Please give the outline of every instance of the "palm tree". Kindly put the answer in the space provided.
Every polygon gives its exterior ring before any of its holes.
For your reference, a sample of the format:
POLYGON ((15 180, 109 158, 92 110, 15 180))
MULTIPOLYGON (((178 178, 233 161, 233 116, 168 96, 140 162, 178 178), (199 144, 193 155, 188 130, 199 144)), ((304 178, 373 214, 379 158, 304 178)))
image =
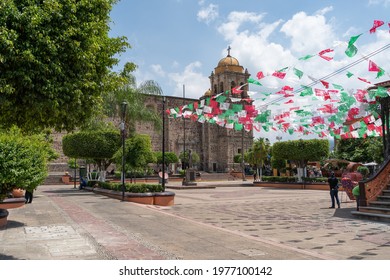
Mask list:
POLYGON ((150 80, 143 82, 138 87, 134 76, 128 73, 125 78, 128 82, 124 85, 104 96, 103 101, 103 110, 105 115, 113 119, 117 119, 121 114, 121 104, 126 101, 127 107, 125 121, 128 125, 128 131, 129 135, 134 135, 135 131, 135 123, 141 121, 152 122, 157 130, 160 130, 162 125, 161 117, 159 113, 145 106, 145 95, 151 94, 154 95, 162 95, 163 91, 157 82, 150 80))
POLYGON ((269 147, 268 140, 269 139, 260 138, 256 140, 255 140, 252 147, 248 153, 248 154, 247 158, 249 163, 255 166, 256 172, 256 176, 255 180, 261 179, 262 177, 262 168, 268 156, 268 151, 267 147, 269 147))

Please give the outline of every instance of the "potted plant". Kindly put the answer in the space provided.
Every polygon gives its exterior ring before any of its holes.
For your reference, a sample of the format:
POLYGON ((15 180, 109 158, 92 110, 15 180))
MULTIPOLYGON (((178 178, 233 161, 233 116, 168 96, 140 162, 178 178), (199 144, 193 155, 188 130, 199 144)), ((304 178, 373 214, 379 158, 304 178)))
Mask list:
POLYGON ((46 141, 43 135, 24 136, 18 128, 13 128, 9 131, 0 132, 0 164, 0 202, 1 214, 4 224, 4 217, 9 215, 3 210, 11 208, 19 207, 25 203, 24 198, 8 198, 9 194, 16 188, 32 191, 43 182, 47 175, 47 162, 53 154, 50 144, 46 141))

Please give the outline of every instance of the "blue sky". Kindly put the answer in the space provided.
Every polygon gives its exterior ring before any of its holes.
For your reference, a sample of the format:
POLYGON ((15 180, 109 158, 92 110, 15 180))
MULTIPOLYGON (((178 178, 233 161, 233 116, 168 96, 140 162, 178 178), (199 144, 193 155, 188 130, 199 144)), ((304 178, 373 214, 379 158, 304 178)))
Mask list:
MULTIPOLYGON (((138 83, 148 80, 154 80, 161 86, 165 95, 182 96, 182 84, 186 84, 186 97, 198 98, 210 87, 208 78, 220 59, 226 56, 228 45, 232 48, 231 53, 255 78, 258 71, 268 73, 286 66, 296 65, 299 57, 329 48, 335 48, 335 57, 331 62, 317 61, 303 65, 305 73, 315 77, 321 77, 351 62, 339 53, 352 36, 364 33, 356 43, 360 56, 371 52, 389 43, 390 39, 388 23, 389 22, 390 0, 368 0, 318 1, 306 0, 302 1, 258 0, 148 0, 136 1, 122 0, 115 5, 111 14, 111 36, 126 36, 132 48, 120 56, 120 68, 127 60, 135 63, 139 66, 135 73, 138 83), (386 23, 373 34, 366 32, 372 27, 374 20, 382 20, 386 23)), ((390 73, 390 57, 388 50, 375 56, 373 60, 390 73)), ((367 66, 359 65, 353 70, 356 75, 367 77, 367 66)), ((362 86, 351 81, 341 81, 351 88, 362 86)), ((268 86, 277 86, 275 81, 270 80, 268 86)), ((390 79, 387 74, 382 79, 390 79)), ((260 90, 251 86, 250 90, 260 90)))

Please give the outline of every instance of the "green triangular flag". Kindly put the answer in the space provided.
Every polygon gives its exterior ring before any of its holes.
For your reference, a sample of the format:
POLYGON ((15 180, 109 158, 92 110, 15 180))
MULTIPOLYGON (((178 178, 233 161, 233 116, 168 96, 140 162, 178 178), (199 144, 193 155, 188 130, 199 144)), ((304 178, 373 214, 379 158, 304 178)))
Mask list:
POLYGON ((376 78, 382 77, 385 73, 385 71, 381 68, 380 67, 380 71, 377 72, 377 74, 376 78))
POLYGON ((313 55, 307 55, 298 59, 301 60, 307 60, 315 56, 313 55))
POLYGON ((243 129, 243 124, 238 123, 234 123, 234 129, 240 131, 243 129))
POLYGON ((249 83, 255 84, 261 86, 263 85, 258 81, 252 78, 248 78, 247 82, 248 80, 248 84, 249 83))
POLYGON ((303 86, 304 89, 302 90, 300 96, 304 96, 313 95, 314 92, 313 91, 311 87, 303 86))
POLYGON ((300 70, 295 68, 293 68, 293 71, 296 76, 300 79, 302 78, 303 74, 304 73, 300 70))

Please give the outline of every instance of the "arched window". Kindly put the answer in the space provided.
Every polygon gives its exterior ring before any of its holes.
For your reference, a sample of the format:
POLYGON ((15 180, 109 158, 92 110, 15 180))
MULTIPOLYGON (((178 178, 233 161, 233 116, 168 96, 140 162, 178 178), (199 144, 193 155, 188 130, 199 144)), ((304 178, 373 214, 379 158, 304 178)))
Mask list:
POLYGON ((231 89, 235 88, 236 86, 236 85, 235 81, 231 81, 231 89))
POLYGON ((220 93, 224 92, 224 89, 223 82, 220 82, 220 93))

